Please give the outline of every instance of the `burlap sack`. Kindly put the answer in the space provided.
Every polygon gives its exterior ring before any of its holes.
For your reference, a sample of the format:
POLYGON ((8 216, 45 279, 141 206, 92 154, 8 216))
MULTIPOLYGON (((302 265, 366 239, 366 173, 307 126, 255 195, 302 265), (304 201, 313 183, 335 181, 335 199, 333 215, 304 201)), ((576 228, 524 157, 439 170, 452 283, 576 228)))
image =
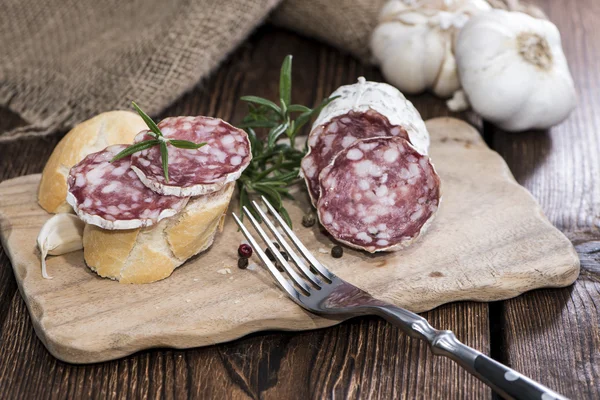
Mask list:
POLYGON ((212 70, 263 20, 280 0, 46 0, 2 0, 0 11, 0 105, 7 107, 21 115, 30 125, 1 135, 0 141, 26 136, 44 135, 71 127, 76 123, 103 111, 130 107, 130 101, 134 99, 148 112, 155 115, 196 84, 204 76, 212 70))
MULTIPOLYGON (((3 0, 0 12, 0 104, 19 114, 28 122, 27 126, 0 134, 0 142, 26 136, 39 136, 65 130, 98 113, 112 109, 128 108, 133 99, 152 115, 156 115, 193 86, 212 70, 256 27, 261 24, 280 0, 48 0, 3 0)), ((286 0, 271 17, 276 24, 329 43, 356 56, 365 62, 369 60, 368 38, 376 23, 380 7, 387 0, 286 0)), ((517 0, 490 0, 498 7, 513 9, 521 6, 517 0)))

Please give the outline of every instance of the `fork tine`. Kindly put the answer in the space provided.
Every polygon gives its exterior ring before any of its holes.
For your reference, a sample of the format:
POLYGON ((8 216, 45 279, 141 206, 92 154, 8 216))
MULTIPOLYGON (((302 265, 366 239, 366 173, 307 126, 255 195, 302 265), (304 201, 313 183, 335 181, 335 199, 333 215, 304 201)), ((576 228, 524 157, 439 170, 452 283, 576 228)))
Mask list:
POLYGON ((312 265, 316 269, 327 279, 331 282, 335 276, 317 260, 303 244, 293 232, 272 205, 268 201, 264 196, 261 196, 262 201, 267 207, 272 215, 273 215, 288 237, 296 247, 302 254, 312 265))
POLYGON ((269 259, 245 226, 236 214, 232 213, 235 221, 238 226, 246 238, 254 249, 260 259, 264 262, 268 269, 271 274, 283 289, 293 298, 299 298, 300 294, 285 278, 278 270, 269 259))
POLYGON ((266 214, 255 201, 252 201, 253 206, 260 215, 262 219, 280 244, 290 256, 296 264, 301 271, 303 275, 315 285, 319 287, 319 288, 323 286, 323 282, 316 276, 312 273, 304 262, 296 253, 279 232, 266 214))
POLYGON ((305 294, 310 294, 311 289, 282 256, 279 250, 275 247, 273 243, 264 230, 256 220, 252 214, 245 205, 243 208, 244 213, 249 219, 251 223, 255 229, 259 234, 263 240, 268 246, 271 251, 292 279, 302 290, 306 292, 305 294))

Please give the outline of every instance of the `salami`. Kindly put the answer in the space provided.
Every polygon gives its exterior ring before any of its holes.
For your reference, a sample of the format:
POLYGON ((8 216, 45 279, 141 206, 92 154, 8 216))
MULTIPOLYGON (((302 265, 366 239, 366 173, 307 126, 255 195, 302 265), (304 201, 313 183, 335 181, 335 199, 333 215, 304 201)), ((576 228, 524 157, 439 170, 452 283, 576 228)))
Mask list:
POLYGON ((127 147, 126 145, 113 145, 99 152, 88 155, 71 169, 67 180, 68 186, 67 201, 84 222, 98 226, 105 229, 131 229, 153 225, 162 219, 172 216, 182 210, 188 202, 188 198, 184 198, 172 196, 162 196, 147 188, 130 168, 131 164, 131 156, 109 163, 114 156, 127 147))
POLYGON ((343 86, 334 91, 331 96, 340 96, 322 110, 314 124, 308 139, 309 151, 302 161, 301 174, 304 178, 308 187, 312 203, 316 206, 319 196, 318 176, 322 169, 329 164, 338 152, 350 145, 357 139, 373 137, 392 137, 397 136, 408 140, 420 154, 427 154, 429 143, 429 135, 423 121, 414 106, 395 88, 384 83, 368 82, 361 77, 356 84, 343 86))
POLYGON ((424 232, 436 213, 441 197, 440 180, 428 157, 419 153, 407 140, 397 137, 373 138, 359 140, 339 153, 331 164, 322 170, 319 178, 321 196, 317 204, 319 219, 326 230, 336 239, 352 247, 372 252, 396 250, 407 246, 415 240, 424 232))
POLYGON ((324 125, 317 127, 310 135, 308 139, 309 151, 302 161, 301 166, 311 199, 314 205, 318 201, 320 193, 318 175, 340 151, 349 146, 359 139, 374 137, 390 137, 397 136, 408 140, 408 133, 401 127, 391 125, 386 117, 373 110, 369 110, 364 113, 352 111, 334 118, 324 125))
POLYGON ((352 111, 362 113, 372 110, 386 117, 391 125, 402 127, 408 134, 409 140, 415 149, 422 154, 427 154, 429 143, 429 135, 421 116, 411 102, 397 89, 390 85, 383 83, 367 81, 361 76, 357 83, 340 87, 332 93, 330 97, 339 96, 322 110, 312 126, 312 131, 325 124, 334 118, 348 113, 352 111))
MULTIPOLYGON (((237 180, 252 159, 250 144, 247 134, 242 130, 234 127, 220 119, 200 116, 198 117, 173 117, 162 120, 158 125, 165 138, 191 141, 197 143, 206 142, 206 145, 198 149, 180 149, 168 144, 169 178, 167 183, 164 175, 160 151, 158 146, 136 153, 132 157, 132 168, 144 184, 157 193, 182 197, 202 195, 219 190, 226 184, 237 180)), ((147 132, 142 132, 136 137, 135 143, 153 138, 147 132)))

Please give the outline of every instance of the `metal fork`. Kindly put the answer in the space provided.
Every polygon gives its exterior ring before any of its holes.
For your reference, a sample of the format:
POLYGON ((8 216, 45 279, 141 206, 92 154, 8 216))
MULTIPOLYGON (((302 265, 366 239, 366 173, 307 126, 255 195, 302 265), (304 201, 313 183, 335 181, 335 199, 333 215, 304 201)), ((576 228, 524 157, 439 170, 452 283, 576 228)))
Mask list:
POLYGON ((565 397, 509 368, 460 342, 450 330, 436 330, 423 318, 416 314, 386 302, 375 299, 368 293, 339 278, 322 265, 309 251, 288 226, 270 203, 262 196, 262 201, 290 241, 303 257, 298 255, 284 238, 275 225, 257 203, 253 201, 254 208, 276 240, 297 267, 293 267, 283 256, 265 231, 247 207, 243 207, 244 213, 285 272, 285 277, 268 256, 237 215, 233 215, 236 222, 258 256, 265 264, 271 274, 286 293, 300 306, 314 313, 330 317, 345 318, 367 315, 376 315, 399 327, 409 336, 426 341, 434 354, 448 357, 503 396, 510 399, 534 399, 538 400, 565 399, 565 397))

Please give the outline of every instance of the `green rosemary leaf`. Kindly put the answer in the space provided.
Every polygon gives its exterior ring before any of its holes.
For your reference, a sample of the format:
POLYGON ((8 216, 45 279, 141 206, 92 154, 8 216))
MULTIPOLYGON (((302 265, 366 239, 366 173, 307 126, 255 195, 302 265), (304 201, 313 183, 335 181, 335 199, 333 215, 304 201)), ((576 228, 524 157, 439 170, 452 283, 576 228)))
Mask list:
POLYGON ((286 136, 292 141, 294 140, 293 137, 295 131, 295 121, 293 120, 291 120, 286 131, 286 136))
POLYGON ((286 183, 286 184, 297 178, 298 178, 298 170, 294 170, 283 174, 280 174, 272 178, 265 178, 260 182, 278 181, 282 181, 286 183))
POLYGON ((264 106, 274 111, 280 115, 283 115, 281 108, 271 101, 257 96, 244 96, 240 98, 242 101, 246 101, 246 102, 259 104, 264 106))
POLYGON ((182 140, 177 140, 171 139, 170 138, 169 143, 175 147, 185 149, 197 149, 207 144, 206 142, 199 143, 195 143, 190 141, 182 140))
POLYGON ((141 117, 152 132, 153 132, 158 136, 163 136, 162 133, 155 122, 143 111, 142 111, 136 103, 132 101, 132 105, 136 110, 141 117))
MULTIPOLYGON (((284 198, 285 198, 289 200, 294 200, 294 196, 290 194, 288 190, 281 190, 279 191, 283 199, 284 198)), ((284 209, 283 206, 282 209, 284 209)))
POLYGON ((244 213, 243 211, 243 207, 246 207, 257 220, 259 223, 262 222, 262 219, 251 203, 248 193, 248 189, 249 190, 245 184, 238 184, 239 191, 240 195, 240 214, 243 218, 244 213))
POLYGON ((292 56, 288 54, 285 58, 282 65, 280 75, 280 84, 279 82, 280 98, 281 102, 286 106, 291 103, 291 93, 292 83, 291 79, 292 63, 292 56))
POLYGON ((144 141, 132 145, 126 148, 113 157, 110 161, 111 163, 115 161, 128 156, 135 153, 152 147, 158 145, 161 141, 154 139, 150 140, 144 141))
POLYGON ((164 141, 160 141, 160 147, 162 163, 165 178, 167 183, 169 182, 168 163, 168 151, 166 143, 164 141))
POLYGON ((278 210, 278 211, 286 223, 291 229, 292 227, 292 222, 290 217, 287 211, 284 207, 280 207, 278 210))
POLYGON ((243 182, 238 181, 238 185, 240 203, 240 207, 239 214, 243 216, 243 208, 244 206, 249 207, 250 203, 246 187, 243 182))
POLYGON ((286 182, 282 180, 270 180, 264 179, 266 180, 262 180, 256 184, 260 185, 261 187, 264 186, 273 187, 273 188, 286 185, 286 182))
POLYGON ((278 126, 277 122, 271 121, 261 121, 253 120, 255 121, 251 121, 243 122, 237 126, 241 128, 272 128, 278 126))
POLYGON ((287 122, 283 124, 275 127, 270 130, 268 136, 268 145, 267 143, 268 148, 272 148, 275 144, 280 135, 285 132, 288 127, 288 123, 287 122))
POLYGON ((252 186, 258 193, 263 194, 279 211, 282 207, 282 200, 280 194, 273 188, 269 186, 264 185, 260 183, 257 183, 252 186))
POLYGON ((262 155, 264 146, 263 141, 258 139, 254 129, 250 128, 246 128, 246 132, 247 132, 249 137, 252 151, 255 155, 262 155))
POLYGON ((288 112, 306 112, 311 111, 311 109, 303 105, 295 104, 291 105, 287 106, 288 112))
POLYGON ((338 98, 339 96, 328 98, 322 101, 320 105, 313 109, 305 112, 300 115, 296 120, 295 128, 295 132, 297 132, 308 122, 309 122, 312 117, 320 113, 321 110, 332 101, 338 98))

